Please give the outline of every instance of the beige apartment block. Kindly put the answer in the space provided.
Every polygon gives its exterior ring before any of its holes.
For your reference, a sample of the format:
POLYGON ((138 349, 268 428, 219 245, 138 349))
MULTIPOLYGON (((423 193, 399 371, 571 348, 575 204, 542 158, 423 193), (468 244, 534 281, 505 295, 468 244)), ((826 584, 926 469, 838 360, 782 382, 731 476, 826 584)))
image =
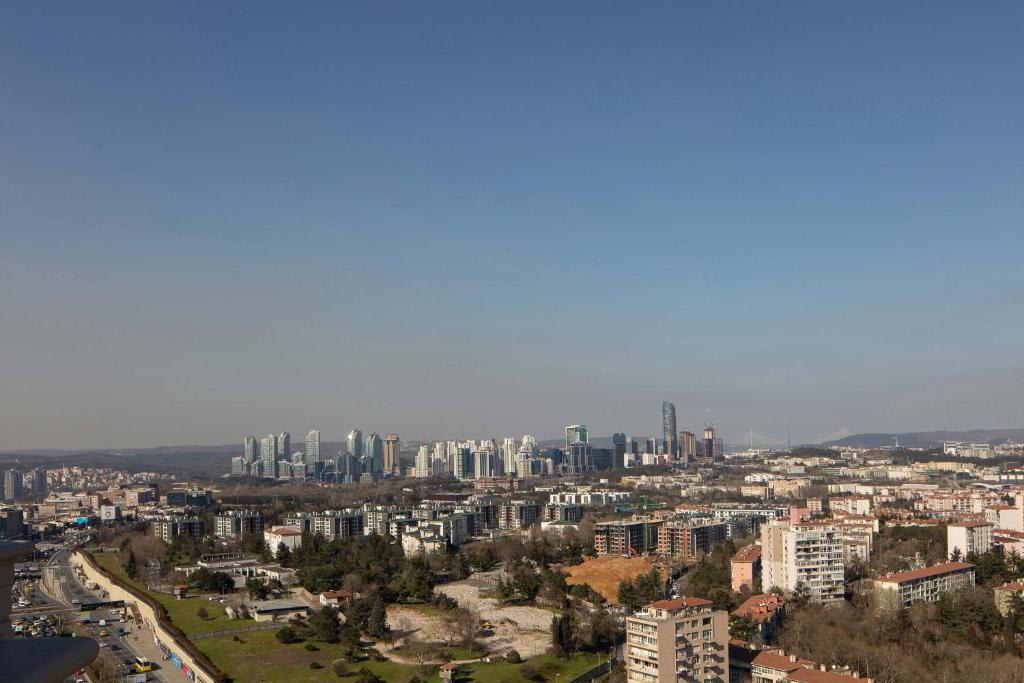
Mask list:
POLYGON ((728 650, 728 613, 723 610, 714 610, 710 601, 685 597, 677 600, 663 600, 649 605, 626 619, 626 659, 627 681, 635 683, 729 683, 728 650))

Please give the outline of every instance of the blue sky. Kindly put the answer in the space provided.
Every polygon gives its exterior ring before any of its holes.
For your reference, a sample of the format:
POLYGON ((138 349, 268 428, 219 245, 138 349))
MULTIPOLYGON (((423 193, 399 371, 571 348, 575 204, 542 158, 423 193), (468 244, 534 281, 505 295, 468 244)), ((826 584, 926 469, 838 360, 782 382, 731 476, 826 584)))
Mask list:
POLYGON ((680 425, 697 429, 710 414, 728 439, 817 440, 847 425, 855 431, 1022 426, 1024 187, 1024 46, 1020 3, 540 3, 238 3, 66 3, 5 6, 0 12, 0 426, 9 447, 120 447, 233 441, 247 433, 318 427, 332 440, 354 426, 416 438, 558 433, 564 423, 587 422, 594 434, 657 432, 662 399, 676 402, 680 425))

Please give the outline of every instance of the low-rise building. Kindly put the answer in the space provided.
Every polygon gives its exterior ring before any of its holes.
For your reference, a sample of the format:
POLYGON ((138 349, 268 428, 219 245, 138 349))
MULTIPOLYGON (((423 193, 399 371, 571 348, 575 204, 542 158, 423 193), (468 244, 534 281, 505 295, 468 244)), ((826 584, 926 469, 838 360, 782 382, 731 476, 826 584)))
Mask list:
POLYGON ((757 627, 756 640, 762 644, 769 643, 774 643, 780 630, 785 612, 786 597, 773 593, 752 595, 731 613, 735 617, 751 619, 757 627))
POLYGON ((942 593, 970 588, 975 585, 974 564, 962 562, 950 562, 892 574, 874 579, 873 588, 879 606, 898 607, 905 607, 915 602, 936 602, 942 593))
POLYGON ((265 542, 272 552, 276 553, 280 545, 285 545, 289 550, 293 550, 301 546, 303 533, 293 527, 279 526, 263 532, 265 542))
POLYGON ((731 577, 733 591, 740 592, 744 586, 751 590, 756 590, 760 588, 761 578, 761 546, 757 544, 750 544, 739 549, 731 559, 731 577))
POLYGON ((871 678, 861 677, 858 672, 847 669, 829 669, 811 660, 798 658, 794 655, 787 655, 781 650, 764 650, 753 659, 751 669, 752 683, 874 683, 871 678))
POLYGON ((1024 600, 1024 581, 1019 581, 1015 582, 1010 582, 994 588, 994 599, 997 609, 1003 617, 1007 617, 1014 608, 1015 599, 1019 599, 1024 600))

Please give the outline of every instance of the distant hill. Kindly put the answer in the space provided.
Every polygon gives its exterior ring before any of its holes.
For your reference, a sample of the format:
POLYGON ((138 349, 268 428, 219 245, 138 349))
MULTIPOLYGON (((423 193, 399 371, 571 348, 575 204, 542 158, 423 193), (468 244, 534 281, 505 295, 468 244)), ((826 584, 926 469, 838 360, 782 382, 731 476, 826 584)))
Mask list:
POLYGON ((1008 442, 1024 442, 1024 429, 979 429, 967 431, 940 431, 897 433, 868 433, 852 435, 839 440, 824 442, 824 446, 844 446, 856 448, 876 448, 896 445, 897 439, 900 446, 911 448, 934 448, 941 447, 944 441, 955 441, 996 444, 1008 442))

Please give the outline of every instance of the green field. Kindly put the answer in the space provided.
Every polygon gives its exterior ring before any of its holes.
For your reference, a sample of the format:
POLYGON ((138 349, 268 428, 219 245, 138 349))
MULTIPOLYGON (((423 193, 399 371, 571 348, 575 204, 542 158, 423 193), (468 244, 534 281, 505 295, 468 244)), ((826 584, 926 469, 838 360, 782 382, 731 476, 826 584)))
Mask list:
POLYGON ((513 664, 504 662, 467 664, 460 667, 458 680, 485 683, 530 683, 528 679, 520 673, 524 667, 528 667, 541 674, 546 681, 568 681, 600 663, 606 656, 593 653, 580 653, 569 659, 562 659, 549 655, 535 657, 520 664, 513 664))
MULTIPOLYGON (((344 654, 345 646, 316 642, 319 651, 307 651, 303 643, 282 645, 276 638, 276 631, 256 631, 239 634, 237 642, 231 634, 194 641, 194 645, 236 682, 279 683, 353 679, 360 668, 365 667, 390 683, 407 683, 415 674, 426 683, 440 683, 435 667, 427 674, 418 671, 418 667, 390 661, 380 662, 368 660, 349 665, 350 675, 339 679, 330 668, 333 661, 344 654), (323 669, 312 669, 309 664, 315 661, 323 665, 323 669)), ((164 605, 172 621, 187 635, 253 624, 253 620, 228 620, 221 604, 199 597, 178 600, 171 596, 148 591, 144 585, 127 577, 115 552, 97 553, 93 556, 101 567, 164 605), (196 616, 198 607, 204 607, 210 615, 206 621, 196 616)), ((532 669, 548 680, 569 680, 601 662, 602 654, 582 653, 566 660, 547 655, 536 657, 519 664, 503 662, 465 664, 461 666, 457 680, 463 683, 470 681, 485 683, 530 683, 522 673, 523 668, 532 669)), ((451 648, 448 654, 457 660, 475 658, 480 654, 461 648, 451 648)), ((407 605, 428 612, 433 612, 438 609, 428 605, 407 605)))
MULTIPOLYGON (((236 682, 273 683, 296 683, 329 680, 346 680, 335 675, 330 668, 333 661, 343 655, 346 650, 345 646, 316 642, 319 651, 308 652, 302 643, 285 645, 277 641, 274 631, 258 631, 238 635, 241 642, 234 640, 232 636, 219 636, 198 641, 194 644, 206 654, 227 674, 236 682), (316 661, 323 665, 324 669, 310 669, 310 663, 316 661)), ((353 674, 363 666, 389 682, 404 683, 416 675, 416 667, 404 665, 389 661, 381 662, 368 661, 349 664, 349 670, 353 674)), ((427 676, 419 675, 422 681, 440 681, 436 673, 427 676)))
POLYGON ((204 632, 222 630, 255 624, 254 620, 230 620, 225 613, 225 605, 210 601, 205 597, 192 597, 181 600, 169 595, 149 591, 141 582, 128 578, 120 564, 119 554, 115 552, 97 552, 92 556, 103 569, 118 577, 163 605, 173 623, 187 635, 204 632), (205 608, 208 614, 205 620, 197 616, 196 612, 201 607, 205 608))

